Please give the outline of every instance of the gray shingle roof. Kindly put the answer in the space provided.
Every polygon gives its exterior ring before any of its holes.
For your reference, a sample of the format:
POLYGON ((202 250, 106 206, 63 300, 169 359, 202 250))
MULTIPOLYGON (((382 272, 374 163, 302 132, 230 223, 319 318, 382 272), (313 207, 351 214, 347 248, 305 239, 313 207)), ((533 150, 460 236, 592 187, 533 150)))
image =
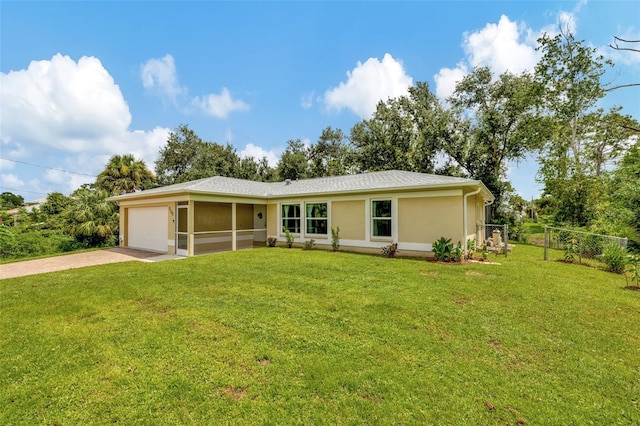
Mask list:
POLYGON ((144 195, 184 193, 204 193, 214 195, 248 196, 261 198, 316 195, 351 192, 371 192, 384 190, 444 187, 479 186, 487 190, 480 181, 469 179, 404 171, 394 170, 330 177, 307 179, 286 182, 265 183, 218 176, 147 190, 137 193, 112 197, 113 200, 124 200, 144 195))

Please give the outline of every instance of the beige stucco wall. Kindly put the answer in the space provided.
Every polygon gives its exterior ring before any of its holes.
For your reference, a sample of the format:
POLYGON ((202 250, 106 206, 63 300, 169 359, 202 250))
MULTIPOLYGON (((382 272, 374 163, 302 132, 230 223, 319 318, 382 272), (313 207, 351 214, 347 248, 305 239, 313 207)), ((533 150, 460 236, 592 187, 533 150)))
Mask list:
POLYGON ((365 212, 366 200, 349 200, 347 201, 333 201, 331 204, 331 227, 335 228, 340 227, 340 238, 347 240, 365 240, 366 230, 366 216, 365 212))
POLYGON ((274 203, 275 204, 267 204, 267 236, 274 236, 278 235, 278 217, 277 213, 278 205, 274 203))
POLYGON ((476 194, 467 198, 467 239, 477 239, 477 224, 484 224, 484 201, 480 195, 476 194))
POLYGON ((449 196, 445 197, 398 198, 398 241, 409 243, 432 243, 442 237, 451 238, 454 243, 460 240, 463 233, 462 226, 463 220, 461 196, 449 196))

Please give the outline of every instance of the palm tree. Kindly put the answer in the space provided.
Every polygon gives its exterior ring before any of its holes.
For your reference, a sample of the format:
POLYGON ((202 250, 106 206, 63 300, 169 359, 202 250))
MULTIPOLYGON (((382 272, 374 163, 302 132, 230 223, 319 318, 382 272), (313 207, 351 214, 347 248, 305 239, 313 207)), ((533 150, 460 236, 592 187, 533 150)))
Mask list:
POLYGON ((70 198, 70 202, 63 213, 68 225, 68 231, 78 240, 86 243, 91 246, 97 246, 114 244, 119 226, 119 216, 117 206, 114 202, 105 200, 110 194, 105 189, 95 189, 84 186, 72 193, 70 198))
POLYGON ((153 174, 147 167, 143 160, 136 160, 133 154, 127 154, 125 155, 115 155, 111 157, 104 170, 98 175, 96 183, 97 187, 107 190, 112 194, 119 195, 125 193, 131 193, 143 189, 151 187, 155 182, 155 178, 153 174))

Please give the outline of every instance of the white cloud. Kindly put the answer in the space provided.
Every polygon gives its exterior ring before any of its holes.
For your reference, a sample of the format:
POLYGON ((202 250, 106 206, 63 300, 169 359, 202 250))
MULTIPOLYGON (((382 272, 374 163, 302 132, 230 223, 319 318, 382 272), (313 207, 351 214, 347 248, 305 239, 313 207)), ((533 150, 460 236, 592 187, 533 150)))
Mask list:
POLYGON ((561 10, 558 14, 558 26, 564 30, 567 30, 571 33, 575 35, 577 31, 578 25, 578 20, 577 16, 581 10, 583 6, 587 4, 587 0, 581 0, 576 3, 573 9, 569 12, 561 10))
MULTIPOLYGON (((32 61, 26 69, 0 74, 0 110, 2 150, 11 159, 26 159, 35 164, 95 175, 100 172, 111 155, 133 153, 136 157, 144 159, 148 167, 152 168, 159 149, 166 142, 170 129, 158 127, 150 131, 138 130, 130 131, 131 114, 118 85, 96 57, 82 57, 77 62, 67 56, 56 54, 50 60, 32 61), (48 163, 46 159, 55 159, 48 163)), ((44 181, 54 184, 65 184, 70 191, 78 186, 70 187, 78 182, 85 183, 93 179, 85 176, 65 174, 64 182, 52 171, 48 171, 41 177, 44 181)), ((8 185, 3 176, 3 185, 8 185)), ((28 190, 41 190, 34 187, 28 190)))
POLYGON ((491 68, 496 76, 505 72, 518 73, 534 68, 539 58, 539 52, 536 52, 537 41, 533 31, 523 24, 519 24, 509 19, 506 15, 502 15, 498 23, 487 23, 483 29, 478 31, 464 34, 462 46, 465 53, 465 60, 461 61, 455 68, 443 68, 434 77, 436 85, 436 93, 440 99, 444 99, 453 93, 456 84, 473 68, 484 66, 491 68))
POLYGON ((159 91, 162 95, 166 96, 175 104, 178 97, 187 91, 179 85, 176 70, 174 58, 168 54, 163 57, 156 59, 150 59, 141 66, 141 76, 144 88, 159 91))
POLYGON ((22 189, 25 185, 25 184, 17 175, 13 174, 2 174, 0 176, 2 180, 2 186, 5 187, 16 189, 22 189))
POLYGON ((528 32, 527 28, 512 21, 503 14, 497 24, 488 24, 480 31, 470 34, 465 34, 465 39, 463 45, 471 67, 488 66, 498 75, 508 71, 515 74, 534 68, 540 56, 535 50, 536 45, 528 44, 526 36, 528 32))
POLYGON ((141 77, 143 86, 149 90, 154 91, 162 97, 167 98, 184 112, 195 110, 217 118, 226 118, 230 113, 249 109, 249 105, 239 99, 233 99, 227 87, 223 87, 220 94, 206 94, 201 97, 196 96, 188 100, 188 87, 180 85, 173 55, 168 54, 163 57, 150 59, 141 66, 141 77))
POLYGON ((350 109, 362 118, 369 118, 375 111, 377 103, 381 100, 385 101, 389 98, 394 98, 406 94, 408 89, 413 83, 412 78, 407 75, 402 64, 393 58, 390 54, 386 53, 381 62, 376 58, 370 58, 364 63, 358 62, 356 67, 351 71, 347 71, 348 78, 346 82, 341 82, 338 86, 325 91, 324 101, 328 108, 340 111, 345 107, 350 109))
POLYGON ((273 150, 267 151, 260 147, 250 143, 245 146, 245 148, 238 153, 241 158, 252 157, 256 159, 256 160, 260 160, 266 156, 268 164, 272 167, 276 166, 278 162, 278 155, 273 150))
POLYGON ((0 97, 2 104, 0 115, 2 122, 1 137, 4 142, 16 140, 26 143, 37 143, 74 152, 99 149, 101 144, 96 142, 104 135, 112 133, 114 129, 126 129, 131 121, 131 115, 119 88, 97 58, 91 57, 82 57, 77 63, 67 56, 56 54, 49 60, 31 62, 26 70, 14 71, 5 74, 0 72, 0 97))
POLYGON ((191 103, 206 114, 218 118, 226 118, 231 112, 247 110, 250 107, 244 101, 232 99, 230 92, 226 87, 222 87, 221 94, 209 94, 202 97, 195 97, 191 103))
POLYGON ((467 69, 465 64, 460 64, 455 68, 444 68, 440 69, 439 73, 434 76, 434 78, 436 85, 436 96, 441 99, 446 99, 454 92, 456 84, 467 74, 467 69))

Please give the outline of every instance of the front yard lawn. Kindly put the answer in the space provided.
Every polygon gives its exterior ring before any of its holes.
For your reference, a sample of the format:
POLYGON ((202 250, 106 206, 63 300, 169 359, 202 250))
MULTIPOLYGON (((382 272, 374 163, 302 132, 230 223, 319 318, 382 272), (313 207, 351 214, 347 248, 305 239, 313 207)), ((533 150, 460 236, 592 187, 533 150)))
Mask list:
POLYGON ((519 244, 508 257, 490 257, 502 265, 442 265, 419 260, 279 248, 246 250, 157 263, 128 262, 0 281, 0 424, 464 424, 640 424, 640 293, 624 290, 625 278, 588 267, 542 261, 542 248, 519 244))

